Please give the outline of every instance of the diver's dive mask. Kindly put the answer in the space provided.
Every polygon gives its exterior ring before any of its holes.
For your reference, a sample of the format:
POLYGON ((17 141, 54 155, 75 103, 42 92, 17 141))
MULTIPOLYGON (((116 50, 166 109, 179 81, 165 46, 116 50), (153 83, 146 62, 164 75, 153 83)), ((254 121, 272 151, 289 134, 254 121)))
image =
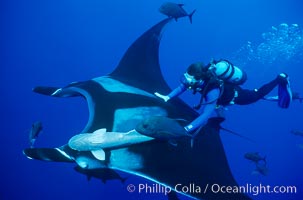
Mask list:
POLYGON ((203 80, 199 79, 197 80, 194 76, 190 75, 186 72, 186 74, 185 72, 181 78, 181 82, 187 86, 189 88, 187 89, 192 89, 194 87, 198 85, 201 85, 203 82, 203 80))

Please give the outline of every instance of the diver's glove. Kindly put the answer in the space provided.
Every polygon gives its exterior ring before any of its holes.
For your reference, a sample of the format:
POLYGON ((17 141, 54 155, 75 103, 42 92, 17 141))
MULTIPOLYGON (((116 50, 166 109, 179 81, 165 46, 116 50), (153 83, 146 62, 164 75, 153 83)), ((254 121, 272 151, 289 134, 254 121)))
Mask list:
POLYGON ((193 126, 191 124, 184 127, 184 128, 187 134, 191 134, 191 133, 193 126))
POLYGON ((164 100, 166 103, 170 98, 170 97, 166 95, 163 95, 157 92, 156 92, 153 94, 160 98, 164 100))
POLYGON ((184 128, 187 134, 189 134, 189 129, 186 125, 184 128))

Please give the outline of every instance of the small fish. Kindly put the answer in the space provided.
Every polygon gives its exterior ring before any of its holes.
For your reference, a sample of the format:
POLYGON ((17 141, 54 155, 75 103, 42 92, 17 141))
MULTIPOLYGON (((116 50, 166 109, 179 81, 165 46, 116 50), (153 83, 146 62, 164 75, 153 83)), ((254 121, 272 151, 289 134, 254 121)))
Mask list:
POLYGON ((189 15, 183 8, 184 4, 178 4, 170 2, 165 2, 167 3, 163 3, 159 9, 159 11, 163 14, 168 16, 169 17, 175 18, 176 22, 178 20, 176 19, 183 17, 188 16, 191 24, 192 22, 192 16, 195 12, 197 10, 193 10, 189 15))
MULTIPOLYGON (((297 92, 293 92, 292 90, 292 100, 298 100, 301 104, 303 101, 303 97, 297 92)), ((270 96, 262 98, 265 100, 272 101, 277 101, 279 100, 279 96, 270 96)))
POLYGON ((303 131, 299 130, 291 130, 291 133, 298 136, 303 136, 303 131))
POLYGON ((159 140, 168 141, 168 143, 174 146, 178 146, 178 140, 186 138, 189 138, 191 147, 193 147, 195 134, 192 135, 187 133, 187 132, 184 128, 184 127, 179 124, 178 121, 186 121, 182 119, 173 119, 163 116, 152 116, 145 119, 138 124, 137 125, 135 129, 137 132, 143 135, 154 138, 159 140))
POLYGON ((260 174, 264 176, 267 176, 269 171, 268 168, 267 168, 265 163, 262 164, 258 163, 256 165, 256 169, 251 173, 254 174, 260 174))
POLYGON ((122 184, 123 183, 125 182, 127 178, 123 178, 115 171, 111 169, 107 168, 88 169, 84 169, 78 166, 77 166, 73 169, 78 172, 87 176, 88 181, 89 180, 93 177, 102 180, 103 183, 105 183, 109 180, 120 180, 122 184))
POLYGON ((292 92, 292 99, 295 100, 299 100, 300 104, 301 103, 303 102, 303 96, 302 98, 298 92, 292 92))
POLYGON ((42 122, 41 121, 37 121, 33 123, 31 129, 30 128, 29 139, 30 147, 32 148, 39 134, 42 130, 43 129, 42 124, 42 122))
POLYGON ((244 157, 247 159, 252 161, 256 163, 257 165, 260 161, 264 161, 265 164, 266 162, 266 158, 265 156, 263 157, 260 156, 258 152, 248 152, 250 153, 245 153, 244 157))
POLYGON ((185 137, 192 137, 186 131, 183 126, 182 126, 177 122, 178 120, 171 119, 167 117, 161 116, 152 116, 147 118, 138 124, 135 129, 138 132, 143 135, 158 139, 165 140, 177 139, 185 137))

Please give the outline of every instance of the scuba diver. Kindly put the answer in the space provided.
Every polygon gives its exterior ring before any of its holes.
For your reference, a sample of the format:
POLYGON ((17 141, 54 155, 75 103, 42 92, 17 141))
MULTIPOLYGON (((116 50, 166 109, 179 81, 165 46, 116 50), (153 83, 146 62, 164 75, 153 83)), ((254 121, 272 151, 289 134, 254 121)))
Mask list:
POLYGON ((162 99, 166 102, 173 98, 178 96, 187 90, 192 90, 195 95, 198 91, 201 95, 201 99, 198 105, 193 107, 197 110, 203 105, 204 109, 202 114, 184 128, 188 133, 192 133, 197 129, 205 124, 210 116, 215 110, 220 111, 218 108, 234 104, 245 105, 253 103, 263 98, 277 86, 278 86, 278 105, 282 108, 288 108, 292 99, 292 94, 288 75, 284 73, 279 74, 276 78, 258 89, 250 90, 241 88, 240 85, 244 83, 247 78, 246 73, 227 60, 211 61, 208 65, 204 66, 203 63, 199 62, 191 64, 181 78, 181 84, 167 95, 163 95, 155 91, 156 96, 162 99))

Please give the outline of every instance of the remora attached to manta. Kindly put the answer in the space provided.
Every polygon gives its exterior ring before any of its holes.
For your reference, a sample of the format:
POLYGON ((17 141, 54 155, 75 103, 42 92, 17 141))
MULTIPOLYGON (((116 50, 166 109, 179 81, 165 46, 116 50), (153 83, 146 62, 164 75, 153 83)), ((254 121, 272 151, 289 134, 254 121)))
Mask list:
MULTIPOLYGON (((154 26, 137 39, 129 48, 114 71, 110 74, 87 81, 73 83, 62 88, 52 87, 36 87, 34 91, 41 94, 58 97, 81 96, 87 100, 90 114, 88 122, 82 133, 90 133, 103 128, 110 132, 127 132, 134 129, 139 122, 150 116, 165 116, 176 119, 192 120, 199 115, 191 108, 178 98, 166 103, 154 97, 153 92, 168 93, 170 90, 161 73, 158 55, 160 41, 163 28, 171 19, 165 19, 154 26)), ((78 166, 84 169, 93 169, 108 168, 121 171, 140 176, 173 188, 178 184, 188 186, 193 183, 201 188, 215 184, 227 186, 236 186, 237 184, 231 173, 219 135, 220 125, 213 121, 200 130, 200 134, 196 137, 194 146, 190 147, 190 139, 181 140, 175 148, 166 141, 155 140, 116 149, 105 149, 105 160, 99 160, 89 151, 81 151, 75 150, 66 145, 56 148, 29 148, 24 150, 24 154, 30 158, 48 161, 77 163, 78 166)), ((181 194, 201 199, 250 199, 246 195, 238 193, 214 193, 209 190, 205 192, 185 193, 177 190, 181 194)))

